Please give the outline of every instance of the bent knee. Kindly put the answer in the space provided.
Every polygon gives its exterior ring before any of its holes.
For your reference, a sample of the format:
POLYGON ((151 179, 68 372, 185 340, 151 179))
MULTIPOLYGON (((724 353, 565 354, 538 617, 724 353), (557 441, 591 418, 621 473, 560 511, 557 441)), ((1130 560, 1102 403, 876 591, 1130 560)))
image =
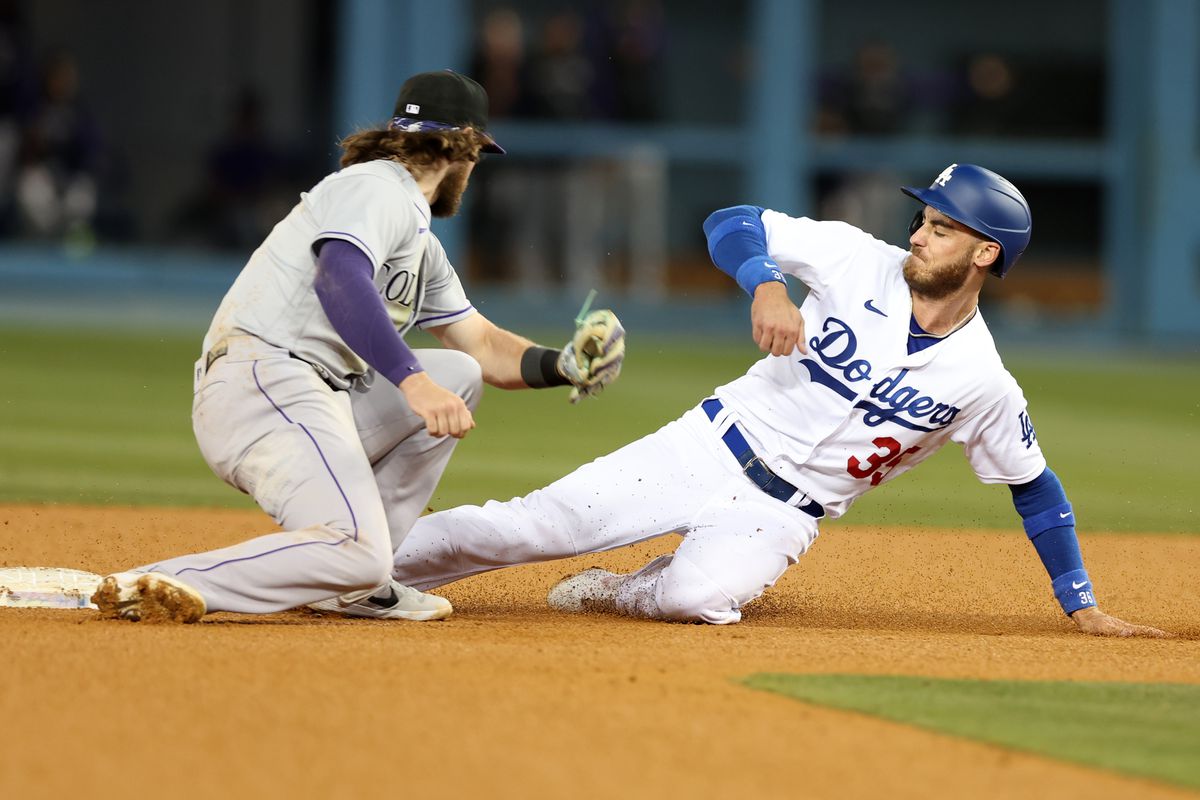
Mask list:
POLYGON ((390 580, 392 565, 392 554, 390 548, 390 540, 385 531, 382 536, 349 535, 331 526, 317 526, 331 537, 330 580, 336 583, 342 592, 347 592, 380 586, 390 580))
POLYGON ((344 553, 347 557, 344 576, 346 585, 345 591, 350 591, 381 586, 391 580, 392 560, 390 552, 373 547, 363 546, 355 543, 344 553))
POLYGON ((439 369, 444 375, 439 375, 439 383, 459 395, 472 411, 476 408, 482 395, 483 383, 482 366, 470 354, 448 349, 444 355, 445 364, 439 369))
POLYGON ((660 584, 657 602, 661 618, 671 621, 716 624, 730 624, 740 621, 741 613, 737 602, 710 579, 694 570, 675 569, 682 566, 677 558, 664 574, 660 584), (680 572, 692 573, 685 575, 680 572))
POLYGON ((706 593, 697 591, 689 593, 673 592, 664 592, 658 602, 661 618, 669 621, 714 624, 732 624, 740 621, 741 613, 731 600, 720 593, 712 592, 706 593))

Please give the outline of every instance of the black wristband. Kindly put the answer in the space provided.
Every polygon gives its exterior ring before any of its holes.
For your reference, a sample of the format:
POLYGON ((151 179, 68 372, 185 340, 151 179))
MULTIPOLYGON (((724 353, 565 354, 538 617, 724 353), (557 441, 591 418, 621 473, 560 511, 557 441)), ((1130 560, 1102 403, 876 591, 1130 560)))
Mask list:
POLYGON ((546 388, 565 385, 569 384, 569 380, 561 375, 556 368, 556 362, 562 351, 538 346, 532 346, 525 350, 521 358, 520 368, 522 380, 531 388, 546 388))

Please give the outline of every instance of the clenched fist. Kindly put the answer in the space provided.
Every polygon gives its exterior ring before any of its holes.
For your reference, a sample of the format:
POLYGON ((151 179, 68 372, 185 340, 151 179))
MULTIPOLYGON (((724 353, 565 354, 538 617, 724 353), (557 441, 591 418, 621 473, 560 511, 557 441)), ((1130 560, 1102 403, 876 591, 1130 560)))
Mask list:
POLYGON ((769 280, 756 287, 751 309, 752 330, 754 339, 760 350, 779 356, 789 355, 797 345, 802 353, 807 351, 804 339, 804 322, 799 310, 788 297, 786 284, 769 280))
POLYGON ((448 435, 461 439, 475 426, 473 415, 460 396, 437 384, 424 372, 418 372, 406 378, 398 384, 410 407, 425 422, 429 435, 439 438, 448 435))

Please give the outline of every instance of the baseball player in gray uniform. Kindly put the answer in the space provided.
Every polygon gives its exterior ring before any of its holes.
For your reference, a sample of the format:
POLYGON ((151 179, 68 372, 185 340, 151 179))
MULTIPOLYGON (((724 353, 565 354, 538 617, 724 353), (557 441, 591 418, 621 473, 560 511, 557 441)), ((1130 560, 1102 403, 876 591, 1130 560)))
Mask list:
POLYGON ((573 401, 597 393, 618 376, 624 353, 624 331, 611 311, 595 311, 578 321, 575 335, 562 351, 545 348, 491 323, 473 308, 430 225, 431 218, 454 214, 480 152, 505 152, 487 133, 487 97, 481 85, 455 72, 418 73, 403 84, 389 125, 346 137, 341 167, 310 190, 255 251, 218 308, 194 368, 193 426, 201 452, 216 474, 254 499, 284 529, 225 549, 174 558, 105 577, 92 599, 104 615, 136 620, 196 621, 210 611, 264 613, 305 605, 358 617, 419 620, 440 619, 452 613, 449 602, 390 580, 392 555, 428 501, 458 440, 472 429, 483 382, 509 389, 571 385, 573 401), (446 349, 409 350, 402 337, 415 325, 432 333, 446 349))
POLYGON ((1045 566, 1055 598, 1081 631, 1093 634, 1162 636, 1163 631, 1125 622, 1100 611, 1078 546, 1073 508, 1041 452, 1021 388, 1004 367, 978 308, 979 292, 989 273, 1002 278, 1026 249, 1031 233, 1030 208, 1014 184, 979 166, 952 163, 927 187, 902 189, 922 204, 912 223, 908 251, 887 244, 845 223, 814 221, 746 205, 713 212, 704 225, 711 258, 750 294, 754 340, 768 356, 666 427, 521 498, 453 509, 421 518, 396 554, 394 578, 425 589, 490 569, 605 550, 673 532, 685 535, 676 551, 627 576, 593 568, 566 579, 550 590, 549 605, 562 611, 603 611, 663 620, 725 624, 740 621, 742 606, 758 597, 814 543, 820 519, 840 517, 860 495, 902 475, 950 441, 959 444, 981 482, 1008 484, 1028 536, 1045 566), (799 310, 786 295, 787 274, 802 281, 810 291, 799 310))

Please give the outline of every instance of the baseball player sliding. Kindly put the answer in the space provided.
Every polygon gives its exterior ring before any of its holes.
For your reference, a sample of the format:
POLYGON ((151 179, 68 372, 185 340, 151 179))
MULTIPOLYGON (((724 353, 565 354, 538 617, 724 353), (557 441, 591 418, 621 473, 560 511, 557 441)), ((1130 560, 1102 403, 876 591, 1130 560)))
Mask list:
POLYGON ((912 222, 909 251, 890 246, 843 222, 821 222, 745 205, 716 211, 703 224, 712 260, 752 296, 753 339, 768 356, 664 428, 521 498, 453 509, 419 519, 396 553, 394 578, 425 589, 499 567, 602 551, 676 531, 685 535, 677 550, 626 576, 592 568, 562 581, 548 594, 549 605, 563 611, 604 611, 654 619, 726 624, 741 620, 741 608, 767 590, 813 544, 821 518, 839 518, 860 495, 909 471, 949 441, 959 444, 981 482, 1008 484, 1028 536, 1049 573, 1053 594, 1079 629, 1090 634, 1164 636, 1163 631, 1122 621, 1100 611, 1078 547, 1073 508, 1041 452, 1021 389, 1004 367, 976 303, 987 274, 1005 277, 1031 239, 1031 215, 1025 199, 1011 182, 979 166, 951 164, 926 188, 902 189, 923 204, 912 222), (785 274, 800 279, 810 291, 800 310, 787 298, 785 274))
POLYGON ((624 352, 624 331, 610 310, 581 315, 574 338, 562 351, 543 348, 490 322, 473 308, 429 221, 454 214, 480 152, 504 153, 486 131, 488 97, 481 86, 463 75, 445 71, 417 74, 404 83, 388 127, 354 134, 343 140, 342 169, 319 182, 271 232, 228 291, 208 331, 194 375, 193 426, 202 454, 217 475, 252 497, 285 530, 220 550, 175 558, 105 577, 92 599, 104 615, 137 620, 196 621, 210 611, 265 613, 304 605, 360 617, 420 620, 441 619, 451 613, 450 602, 394 582, 389 575, 394 552, 431 496, 458 439, 470 432, 482 382, 509 389, 572 385, 572 400, 596 394, 619 375, 624 352), (409 350, 402 337, 415 325, 431 332, 447 349, 409 350))

